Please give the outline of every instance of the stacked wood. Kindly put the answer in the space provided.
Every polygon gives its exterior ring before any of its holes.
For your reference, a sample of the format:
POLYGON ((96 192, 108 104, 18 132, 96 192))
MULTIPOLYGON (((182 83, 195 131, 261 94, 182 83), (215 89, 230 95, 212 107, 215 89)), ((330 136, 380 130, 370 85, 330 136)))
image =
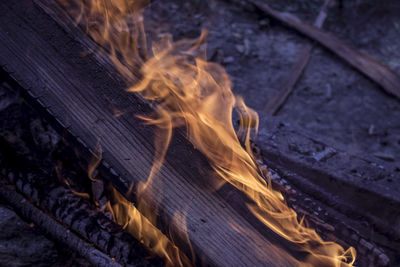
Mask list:
POLYGON ((115 267, 123 266, 114 261, 107 255, 98 250, 92 245, 79 238, 77 235, 67 230, 60 224, 56 222, 40 210, 27 201, 24 197, 14 191, 12 187, 3 184, 0 188, 0 198, 19 212, 26 218, 27 218, 37 225, 40 229, 50 235, 54 239, 61 243, 67 244, 69 248, 79 253, 86 258, 89 262, 95 266, 104 267, 108 266, 115 267))
MULTIPOLYGON (((38 166, 21 157, 7 153, 1 155, 7 159, 2 162, 4 174, 0 178, 1 185, 0 197, 28 220, 32 221, 53 239, 75 251, 84 257, 95 266, 121 266, 119 262, 126 266, 162 266, 163 262, 158 258, 152 255, 142 244, 127 233, 100 210, 88 201, 72 192, 67 186, 60 183, 55 173, 49 174, 41 170, 44 166, 38 166), (14 166, 24 166, 24 170, 18 170, 14 166), (16 190, 22 193, 17 193, 16 190)), ((84 180, 89 178, 83 177, 74 177, 75 180, 84 180)))

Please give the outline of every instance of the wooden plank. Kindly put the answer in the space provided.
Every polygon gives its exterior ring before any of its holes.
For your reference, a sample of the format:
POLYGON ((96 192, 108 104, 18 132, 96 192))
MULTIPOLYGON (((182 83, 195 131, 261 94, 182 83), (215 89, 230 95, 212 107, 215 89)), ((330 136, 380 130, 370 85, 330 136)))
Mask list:
POLYGON ((343 41, 332 34, 324 31, 314 26, 305 23, 295 16, 291 14, 277 11, 273 9, 265 2, 258 0, 248 0, 248 1, 273 18, 280 21, 291 28, 322 45, 337 55, 356 69, 378 84, 389 93, 400 99, 400 77, 395 72, 385 65, 363 52, 355 49, 351 47, 343 41))
MULTIPOLYGON (((288 126, 269 116, 262 116, 260 123, 260 134, 257 140, 270 166, 278 170, 297 187, 330 206, 335 206, 353 222, 358 222, 361 217, 373 224, 382 235, 399 235, 399 230, 392 227, 399 217, 399 213, 395 207, 400 203, 396 190, 388 190, 393 183, 388 183, 378 177, 390 177, 395 172, 388 166, 382 169, 385 164, 364 156, 350 155, 343 149, 331 145, 321 137, 315 137, 294 127, 288 126), (296 143, 301 146, 308 146, 311 152, 309 156, 300 155, 290 147, 296 143), (370 182, 361 181, 359 175, 367 171, 370 182), (383 210, 375 203, 385 203, 387 208, 383 210), (266 134, 273 132, 273 135, 266 134), (325 148, 320 152, 321 147, 325 148)), ((87 50, 95 50, 98 46, 89 39, 76 27, 71 23, 66 23, 70 19, 59 6, 48 0, 34 0, 68 32, 72 34, 87 50)), ((101 64, 106 67, 111 76, 114 72, 114 68, 107 58, 97 57, 101 64)), ((321 25, 325 15, 322 11, 316 20, 315 25, 321 25)), ((236 198, 227 200, 233 203, 236 209, 242 204, 236 198)), ((358 224, 352 226, 356 229, 363 228, 358 224)), ((366 231, 365 236, 370 235, 366 231)), ((381 245, 387 246, 386 242, 381 245)), ((228 191, 227 195, 232 195, 228 191)))
MULTIPOLYGON (((304 46, 299 49, 301 50, 298 54, 290 72, 286 78, 285 81, 279 91, 268 102, 265 108, 265 112, 269 114, 274 115, 279 111, 286 101, 289 96, 292 92, 294 90, 295 86, 302 75, 304 70, 308 63, 310 58, 311 52, 314 46, 314 44, 308 41, 304 46)), ((327 10, 330 0, 325 0, 325 1, 314 23, 315 27, 322 28, 324 22, 327 16, 327 10)))
MULTIPOLYGON (((136 97, 125 93, 123 83, 104 74, 104 70, 89 56, 82 56, 83 49, 69 37, 49 18, 34 6, 26 6, 24 1, 0 2, 0 64, 25 88, 29 88, 31 94, 74 136, 89 148, 93 148, 100 138, 102 146, 104 162, 115 170, 120 176, 120 184, 127 190, 131 182, 138 183, 147 179, 153 158, 153 129, 149 126, 145 126, 134 115, 152 110, 136 97), (116 118, 107 100, 111 98, 117 109, 130 111, 116 118)), ((182 229, 187 229, 191 244, 204 264, 223 266, 276 266, 295 266, 295 259, 271 241, 262 235, 218 194, 214 194, 212 188, 203 181, 206 173, 201 173, 196 165, 207 171, 205 159, 178 133, 168 154, 168 159, 159 175, 159 182, 153 185, 154 196, 163 196, 157 202, 147 197, 144 200, 148 207, 157 211, 162 229, 176 232, 182 248, 189 245, 181 234, 182 229), (183 219, 176 218, 176 212, 185 212, 187 216, 183 219), (229 227, 233 222, 238 229, 247 229, 246 233, 229 227)))

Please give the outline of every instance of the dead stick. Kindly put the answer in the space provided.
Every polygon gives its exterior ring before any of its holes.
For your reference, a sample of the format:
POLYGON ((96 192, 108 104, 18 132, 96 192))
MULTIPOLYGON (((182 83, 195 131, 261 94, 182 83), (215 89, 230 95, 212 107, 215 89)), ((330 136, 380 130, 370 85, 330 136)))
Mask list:
MULTIPOLYGON (((309 42, 303 46, 294 63, 292 69, 283 85, 279 91, 275 96, 270 99, 265 108, 265 112, 269 114, 274 115, 279 111, 286 101, 289 96, 293 91, 296 84, 302 75, 303 72, 309 61, 311 52, 313 48, 314 44, 309 42)), ((330 0, 325 0, 325 1, 314 23, 315 27, 322 28, 324 22, 327 16, 327 8, 329 4, 330 0)))
POLYGON ((107 255, 97 249, 92 245, 79 238, 77 235, 65 228, 63 226, 30 203, 21 195, 14 191, 12 186, 0 185, 0 198, 22 215, 24 217, 32 221, 37 226, 51 236, 51 237, 59 242, 64 244, 84 257, 92 264, 95 266, 114 267, 119 267, 123 266, 114 261, 107 255))
POLYGON ((291 14, 274 10, 267 4, 259 0, 248 0, 248 1, 273 18, 280 21, 291 28, 301 33, 311 39, 319 43, 337 55, 345 61, 375 82, 388 92, 394 95, 398 98, 400 98, 400 77, 388 67, 365 53, 352 48, 344 42, 330 33, 328 33, 314 26, 305 23, 295 16, 291 14))

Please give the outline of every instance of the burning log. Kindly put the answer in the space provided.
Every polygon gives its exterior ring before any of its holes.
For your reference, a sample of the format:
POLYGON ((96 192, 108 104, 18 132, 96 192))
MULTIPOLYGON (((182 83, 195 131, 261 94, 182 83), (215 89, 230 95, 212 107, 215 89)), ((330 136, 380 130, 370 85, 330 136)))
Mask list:
MULTIPOLYGON (((80 140, 81 145, 87 149, 95 147, 97 140, 101 140, 103 151, 103 163, 110 173, 120 174, 111 180, 121 192, 127 192, 131 183, 137 184, 147 177, 153 161, 153 129, 143 125, 139 119, 128 114, 115 118, 106 99, 112 99, 119 111, 129 107, 132 114, 140 114, 151 111, 145 104, 132 95, 124 94, 123 87, 119 81, 104 75, 104 70, 88 57, 82 59, 80 46, 74 43, 43 13, 35 7, 26 10, 21 2, 6 3, 1 1, 0 8, 2 15, 0 19, 0 64, 25 88, 29 88, 29 92, 59 123, 76 140, 80 140)), ((191 159, 196 156, 198 162, 207 166, 203 157, 193 150, 182 135, 178 135, 175 140, 172 153, 176 156, 174 160, 165 163, 160 174, 160 184, 153 184, 153 195, 164 195, 161 203, 155 203, 145 195, 144 201, 149 209, 158 210, 159 225, 166 233, 169 229, 180 234, 182 229, 187 229, 190 241, 178 234, 177 242, 190 254, 190 243, 200 257, 196 260, 215 265, 274 265, 279 261, 281 266, 291 266, 297 262, 295 258, 272 243, 265 236, 259 235, 257 229, 241 216, 219 196, 212 193, 216 190, 212 186, 201 184, 203 174, 197 173, 195 163, 191 159), (176 217, 176 211, 186 211, 186 222, 176 217), (236 230, 228 227, 229 223, 236 225, 236 230), (248 229, 244 233, 237 229, 248 229)))
MULTIPOLYGON (((158 120, 147 117, 147 121, 161 125, 154 134, 154 127, 142 125, 140 120, 129 115, 143 115, 156 111, 139 98, 125 93, 119 80, 112 77, 103 77, 104 70, 95 63, 92 57, 80 58, 79 48, 76 43, 68 42, 68 38, 34 7, 25 14, 17 4, 2 4, 0 6, 6 15, 0 19, 4 22, 0 27, 0 38, 5 42, 1 44, 0 61, 24 87, 31 88, 30 93, 61 125, 68 129, 70 137, 80 140, 81 145, 88 149, 95 147, 97 139, 101 140, 103 151, 103 168, 116 175, 110 179, 128 198, 131 191, 140 193, 140 202, 158 218, 157 225, 166 233, 190 255, 192 245, 196 255, 192 255, 193 262, 220 265, 292 265, 304 260, 304 256, 282 250, 284 240, 268 232, 265 225, 292 243, 301 243, 300 250, 309 255, 312 263, 317 264, 327 258, 330 263, 345 261, 351 264, 354 259, 352 250, 345 251, 337 244, 325 242, 312 230, 305 227, 297 221, 296 214, 283 203, 281 194, 273 190, 258 172, 251 156, 249 138, 245 131, 257 125, 254 113, 238 98, 234 98, 242 116, 241 133, 238 138, 243 138, 246 150, 243 149, 231 125, 231 117, 221 123, 214 119, 222 114, 213 114, 207 118, 214 122, 210 130, 219 126, 224 138, 217 139, 226 146, 216 144, 214 135, 201 144, 204 132, 190 137, 192 144, 188 143, 180 129, 172 140, 173 146, 167 151, 172 133, 170 124, 182 125, 189 120, 177 106, 186 106, 187 102, 164 101, 167 107, 178 115, 179 120, 168 120, 168 114, 158 120), (223 183, 221 177, 246 194, 241 204, 252 211, 251 216, 244 216, 241 209, 228 204, 218 191, 223 183), (192 149, 193 144, 213 161, 213 166, 219 177, 214 174, 203 155, 192 149), (260 229, 254 222, 254 217, 258 217, 264 228, 260 229), (225 154, 232 155, 234 160, 221 159, 225 154), (271 221, 266 220, 266 212, 274 215, 271 221), (17 22, 10 31, 8 21, 17 22), (167 162, 160 166, 165 153, 167 162), (153 137, 158 137, 156 144, 152 142, 153 137), (229 128, 232 132, 226 132, 224 128, 229 128), (149 177, 144 187, 145 177, 149 177)), ((141 83, 131 85, 130 91, 141 92, 148 88, 161 90, 147 91, 142 95, 149 100, 163 98, 163 87, 153 80, 152 71, 160 67, 156 63, 171 63, 168 54, 164 61, 158 62, 156 57, 143 68, 141 83)), ((135 61, 127 67, 119 61, 120 51, 111 50, 111 61, 130 82, 136 82, 135 61)), ((209 89, 221 88, 217 98, 208 98, 211 102, 217 99, 231 107, 234 101, 226 78, 222 87, 214 86, 209 89)), ((193 69, 188 68, 189 75, 178 68, 177 81, 168 77, 177 74, 167 68, 166 83, 172 87, 177 86, 193 73, 193 69)), ((216 74, 226 77, 219 66, 206 64, 198 59, 197 64, 207 66, 203 69, 197 69, 194 73, 208 77, 216 74)), ((106 48, 113 49, 110 44, 102 43, 95 29, 91 36, 106 48)), ((199 80, 200 84, 207 88, 217 77, 199 80)), ((124 26, 119 25, 121 37, 126 37, 124 26)), ((190 50, 176 59, 189 58, 190 50)), ((120 12, 123 6, 119 6, 112 11, 120 12)), ((167 110, 157 105, 159 113, 167 110)), ((228 115, 232 110, 226 109, 222 115, 228 115)), ((111 20, 118 23, 122 21, 117 17, 111 20)), ((191 43, 183 42, 176 44, 184 46, 191 43)), ((191 131, 194 125, 185 124, 191 131)), ((201 44, 202 39, 191 42, 201 44)), ((100 18, 107 12, 95 15, 100 18)), ((231 193, 241 197, 236 190, 231 193)), ((174 67, 181 67, 179 60, 174 67)), ((139 49, 135 42, 132 48, 139 49)), ((104 6, 99 4, 100 12, 104 6)))

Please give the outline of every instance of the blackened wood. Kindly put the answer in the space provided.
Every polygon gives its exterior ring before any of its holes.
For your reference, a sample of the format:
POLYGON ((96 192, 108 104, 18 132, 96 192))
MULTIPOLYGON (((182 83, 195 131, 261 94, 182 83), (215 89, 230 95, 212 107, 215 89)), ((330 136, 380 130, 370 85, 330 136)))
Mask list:
MULTIPOLYGON (((400 216, 397 207, 400 203, 399 195, 392 188, 399 185, 394 184, 396 179, 392 176, 396 174, 391 167, 378 160, 370 158, 366 155, 362 156, 352 155, 341 149, 320 137, 315 137, 299 129, 286 124, 268 116, 263 116, 260 122, 260 134, 257 143, 262 149, 264 155, 269 164, 290 179, 292 183, 329 206, 344 214, 353 222, 352 227, 363 231, 363 235, 368 237, 370 228, 363 226, 360 220, 367 221, 374 226, 377 231, 375 235, 383 238, 377 238, 383 246, 400 247, 398 242, 392 242, 390 237, 399 236, 398 228, 393 227, 400 216), (308 152, 303 153, 302 148, 308 148, 308 152), (381 203, 385 204, 385 209, 381 209, 381 203), (382 178, 392 179, 394 183, 382 178)), ((77 28, 73 24, 68 22, 68 17, 53 1, 41 0, 36 0, 59 24, 87 49, 96 51, 97 45, 89 39, 77 28)), ((99 62, 105 67, 110 75, 116 74, 112 65, 105 57, 98 57, 99 62)), ((228 200, 236 205, 241 205, 233 200, 228 200)))
POLYGON ((37 208, 21 195, 14 191, 12 186, 8 186, 3 184, 0 187, 0 198, 18 212, 25 218, 31 221, 40 229, 51 236, 55 240, 65 245, 85 258, 92 264, 95 266, 103 267, 120 267, 121 265, 113 260, 107 255, 97 249, 92 245, 86 242, 60 224, 37 208))
MULTIPOLYGON (((119 184, 119 191, 127 192, 131 181, 136 185, 147 178, 153 159, 153 128, 144 125, 134 116, 152 110, 136 97, 124 92, 124 85, 113 77, 105 75, 106 71, 97 64, 91 56, 81 56, 84 49, 72 40, 49 18, 34 6, 26 6, 20 1, 0 2, 0 64, 25 88, 29 88, 31 94, 77 139, 88 148, 94 148, 99 138, 102 144, 104 164, 113 168, 120 179, 114 179, 112 183, 119 184), (118 109, 128 112, 117 118, 113 116, 110 99, 118 109)), ((159 182, 153 185, 153 195, 162 197, 156 202, 146 196, 141 200, 152 210, 158 211, 160 226, 165 232, 181 233, 187 229, 191 244, 203 263, 222 266, 274 266, 278 261, 280 266, 291 266, 295 264, 293 257, 275 246, 264 236, 257 234, 251 236, 247 233, 237 231, 229 227, 233 221, 237 228, 247 229, 251 233, 258 233, 256 229, 220 196, 212 193, 213 189, 204 180, 210 174, 206 171, 211 169, 200 153, 194 150, 182 134, 177 134, 168 153, 168 158, 159 175, 159 182), (176 219, 177 212, 185 212, 186 219, 176 219), (199 167, 205 172, 200 174, 199 167)), ((189 245, 184 235, 176 234, 180 246, 190 253, 189 245)))
POLYGON ((287 123, 282 122, 277 118, 265 115, 260 121, 260 128, 257 143, 269 167, 276 169, 284 177, 303 192, 310 195, 347 216, 355 223, 354 228, 359 230, 363 229, 365 237, 369 235, 370 228, 366 228, 361 225, 362 221, 368 222, 374 227, 376 236, 381 235, 386 237, 376 239, 380 244, 392 247, 400 252, 399 247, 400 230, 395 224, 400 218, 400 212, 398 208, 400 204, 400 196, 396 188, 400 188, 400 174, 396 167, 381 160, 364 155, 353 155, 342 148, 336 143, 314 135, 287 123))
POLYGON ((265 2, 258 0, 247 0, 268 15, 313 40, 322 45, 337 55, 356 69, 379 85, 389 93, 400 99, 400 77, 392 70, 387 66, 363 52, 355 49, 351 47, 341 40, 332 34, 324 31, 314 26, 306 24, 292 14, 280 12, 273 9, 265 2))
MULTIPOLYGON (((42 172, 39 166, 35 166, 35 169, 22 159, 14 158, 13 160, 24 166, 30 166, 22 172, 7 167, 7 174, 9 182, 13 183, 19 191, 23 193, 35 205, 45 210, 69 229, 85 239, 106 254, 127 266, 163 266, 162 261, 148 252, 144 245, 122 230, 122 228, 104 215, 84 199, 74 194, 68 189, 57 182, 58 179, 42 172)), ((82 180, 87 178, 81 177, 82 180)))

